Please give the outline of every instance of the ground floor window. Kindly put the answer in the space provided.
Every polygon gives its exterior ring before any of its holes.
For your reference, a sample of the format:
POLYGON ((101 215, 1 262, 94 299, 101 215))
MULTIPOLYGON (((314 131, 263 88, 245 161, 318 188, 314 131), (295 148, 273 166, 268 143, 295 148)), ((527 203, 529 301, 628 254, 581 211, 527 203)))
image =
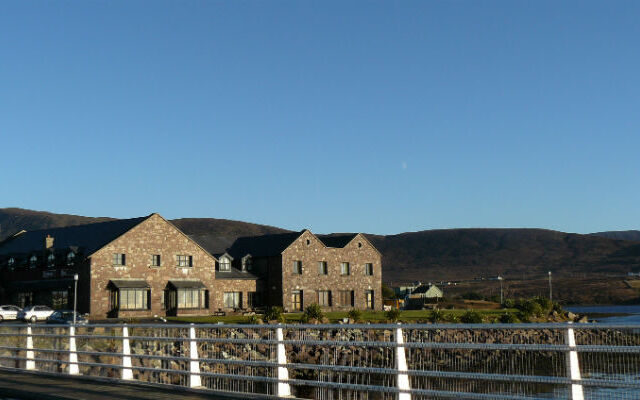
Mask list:
POLYGON ((327 290, 325 291, 318 291, 318 303, 320 306, 324 306, 328 307, 331 306, 331 292, 327 290))
POLYGON ((17 302, 16 300, 17 306, 18 306, 22 308, 29 306, 33 304, 33 296, 34 298, 33 292, 21 292, 17 293, 17 302))
POLYGON ((263 304, 262 297, 262 293, 260 292, 248 292, 247 305, 250 308, 261 307, 263 304))
POLYGON ((51 302, 53 309, 68 309, 69 307, 68 290, 57 290, 51 292, 52 298, 51 302))
POLYGON ((292 310, 295 311, 301 311, 303 307, 303 302, 302 291, 298 290, 292 292, 292 310))
POLYGON ((366 292, 365 290, 366 308, 369 309, 373 309, 374 307, 374 291, 372 290, 367 290, 366 292))
POLYGON ((242 293, 240 292, 225 292, 224 295, 224 307, 226 308, 230 308, 237 309, 242 307, 242 293))
POLYGON ((339 292, 339 305, 343 307, 353 307, 354 305, 354 291, 342 290, 340 291, 339 292))
POLYGON ((149 309, 149 300, 150 290, 146 288, 124 288, 118 290, 112 291, 110 296, 111 306, 112 309, 127 310, 145 310, 149 309))
POLYGON ((202 289, 196 288, 186 288, 182 289, 178 289, 177 294, 177 305, 179 309, 186 309, 207 308, 207 291, 202 289))

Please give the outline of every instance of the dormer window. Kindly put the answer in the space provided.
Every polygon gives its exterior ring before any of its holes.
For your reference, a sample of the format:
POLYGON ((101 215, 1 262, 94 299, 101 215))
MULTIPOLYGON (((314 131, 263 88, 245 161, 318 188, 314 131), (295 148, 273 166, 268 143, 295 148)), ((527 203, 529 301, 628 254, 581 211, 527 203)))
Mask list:
POLYGON ((252 268, 252 260, 250 255, 246 255, 242 260, 242 270, 243 272, 250 271, 252 268))
POLYGON ((37 264, 37 256, 34 255, 33 254, 29 260, 29 263, 31 268, 35 268, 37 264))
POLYGON ((67 258, 67 265, 70 266, 74 264, 75 257, 75 253, 72 251, 68 253, 67 258))
POLYGON ((53 267, 55 264, 55 255, 52 253, 48 255, 47 260, 47 266, 49 267, 53 267))
POLYGON ((220 271, 230 271, 231 267, 231 263, 229 258, 225 256, 223 256, 219 259, 220 271))
POLYGON ((8 266, 9 268, 13 268, 15 263, 15 260, 12 256, 11 258, 9 258, 8 262, 8 266))

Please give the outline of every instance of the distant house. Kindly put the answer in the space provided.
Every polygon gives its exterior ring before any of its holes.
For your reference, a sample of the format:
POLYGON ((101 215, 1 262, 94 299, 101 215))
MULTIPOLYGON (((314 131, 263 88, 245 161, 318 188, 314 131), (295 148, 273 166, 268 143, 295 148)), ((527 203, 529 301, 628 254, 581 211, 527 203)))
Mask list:
POLYGON ((419 282, 415 282, 412 284, 403 286, 395 287, 394 290, 395 293, 398 298, 404 298, 411 294, 413 291, 422 285, 421 282, 417 281, 419 282))
POLYGON ((433 303, 433 300, 439 299, 443 297, 443 291, 435 285, 430 284, 426 285, 422 285, 414 290, 406 297, 405 302, 405 309, 422 309, 426 303, 433 303))

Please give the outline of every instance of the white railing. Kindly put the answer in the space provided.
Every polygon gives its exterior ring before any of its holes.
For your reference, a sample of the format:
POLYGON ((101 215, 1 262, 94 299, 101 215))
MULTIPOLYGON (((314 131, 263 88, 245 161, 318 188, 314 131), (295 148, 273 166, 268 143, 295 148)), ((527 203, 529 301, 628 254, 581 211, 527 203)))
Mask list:
POLYGON ((640 325, 572 324, 419 324, 297 325, 204 325, 148 324, 128 325, 106 324, 69 326, 16 324, 0 326, 0 367, 4 368, 155 384, 181 386, 199 390, 259 394, 268 396, 322 399, 386 399, 413 400, 423 398, 510 399, 558 398, 581 399, 640 399, 640 325))

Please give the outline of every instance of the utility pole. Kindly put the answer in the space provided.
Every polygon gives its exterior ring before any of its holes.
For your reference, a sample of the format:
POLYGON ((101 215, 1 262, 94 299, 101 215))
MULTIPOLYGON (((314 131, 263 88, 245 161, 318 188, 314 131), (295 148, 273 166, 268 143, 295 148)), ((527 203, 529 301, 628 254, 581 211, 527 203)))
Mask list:
POLYGON ((548 271, 549 287, 549 298, 551 302, 552 300, 552 275, 551 271, 548 271))
POLYGON ((78 274, 74 274, 74 301, 73 320, 73 324, 75 327, 76 323, 77 305, 77 290, 78 278, 78 274))
POLYGON ((499 276, 497 278, 500 282, 500 303, 501 305, 504 304, 503 295, 503 277, 499 276))

